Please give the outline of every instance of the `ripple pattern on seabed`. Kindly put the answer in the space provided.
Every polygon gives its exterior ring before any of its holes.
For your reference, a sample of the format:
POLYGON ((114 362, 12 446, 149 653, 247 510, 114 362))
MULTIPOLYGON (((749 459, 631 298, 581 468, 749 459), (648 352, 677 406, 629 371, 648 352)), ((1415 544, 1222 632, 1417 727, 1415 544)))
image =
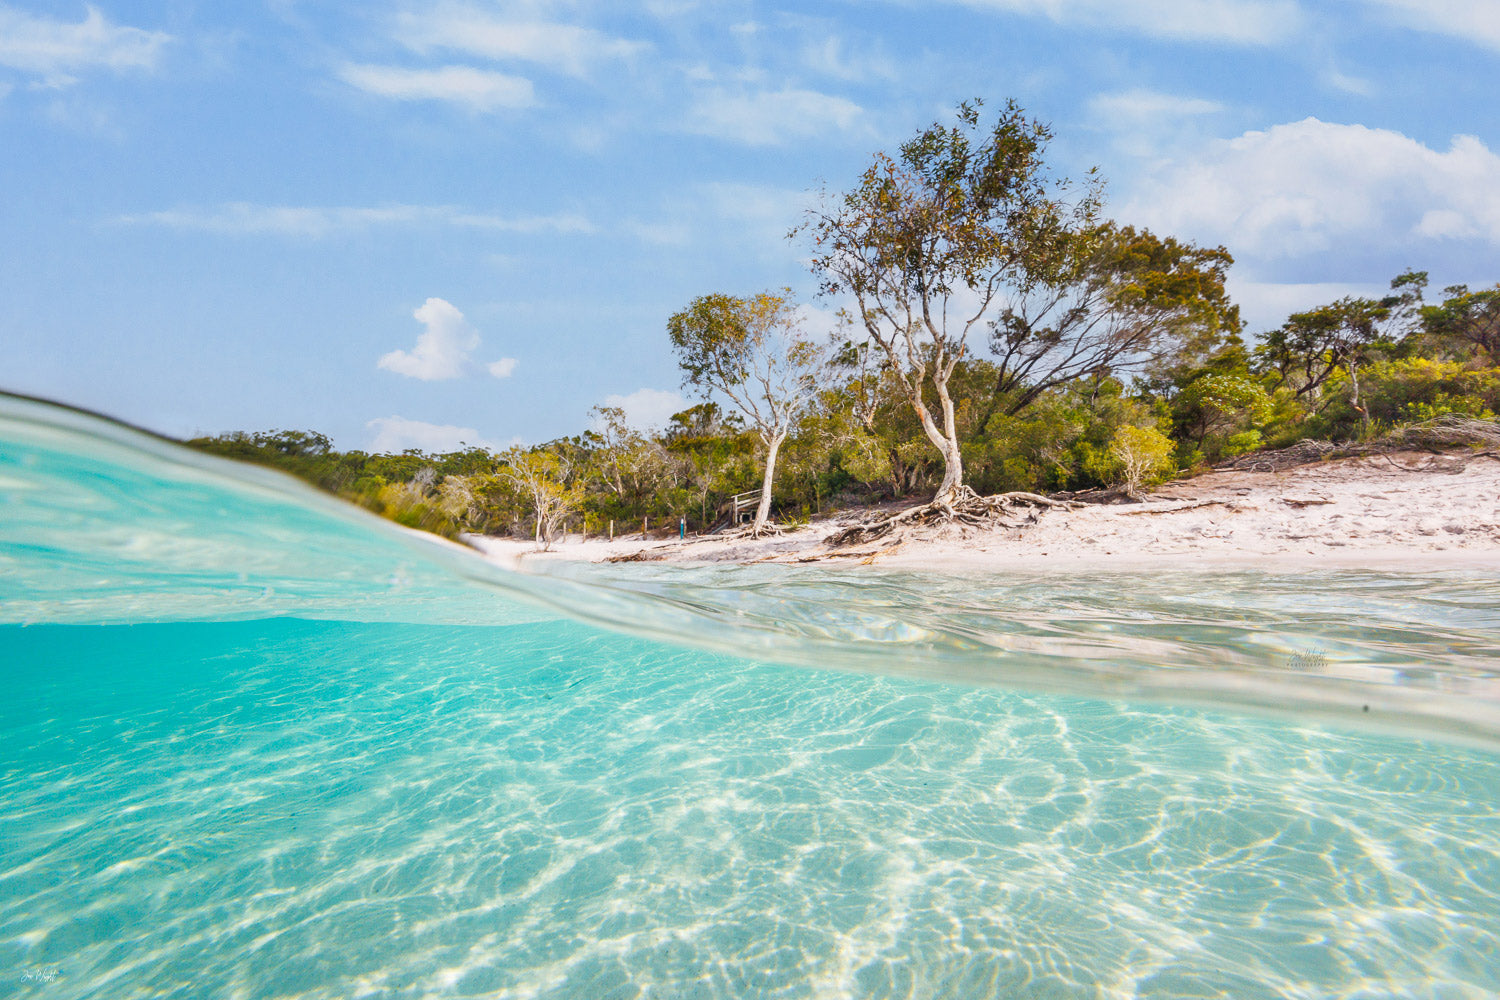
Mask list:
POLYGON ((795 997, 1493 997, 1500 985, 1500 760, 1475 749, 1286 727, 1266 721, 757 665, 559 623, 467 628, 281 620, 246 623, 6 627, 0 640, 27 672, 0 707, 0 968, 23 997, 449 997, 644 998, 795 997))

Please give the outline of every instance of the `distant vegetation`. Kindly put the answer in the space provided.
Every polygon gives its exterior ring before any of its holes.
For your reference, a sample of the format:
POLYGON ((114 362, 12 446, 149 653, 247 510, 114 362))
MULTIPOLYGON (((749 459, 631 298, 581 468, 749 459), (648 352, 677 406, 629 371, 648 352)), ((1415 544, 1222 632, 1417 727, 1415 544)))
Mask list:
POLYGON ((597 408, 588 432, 529 448, 384 455, 334 451, 324 435, 303 431, 233 433, 187 442, 206 451, 275 466, 412 527, 452 536, 462 531, 530 536, 545 546, 561 530, 638 532, 643 524, 700 531, 721 523, 730 496, 765 491, 764 515, 795 521, 835 507, 902 498, 1117 487, 1127 493, 1237 455, 1305 440, 1360 441, 1445 414, 1493 419, 1500 406, 1500 285, 1477 291, 1453 285, 1429 302, 1426 272, 1400 274, 1380 299, 1346 298, 1295 315, 1250 339, 1223 286, 1232 255, 1104 221, 1097 180, 1074 186, 1047 173, 1043 154, 1051 133, 1011 103, 987 126, 977 105, 961 107, 956 125, 925 128, 894 157, 879 155, 850 192, 829 197, 803 228, 823 290, 853 304, 830 340, 811 337, 800 327, 790 293, 705 294, 670 319, 666 331, 690 386, 704 399, 652 434, 632 429, 619 409, 597 408))

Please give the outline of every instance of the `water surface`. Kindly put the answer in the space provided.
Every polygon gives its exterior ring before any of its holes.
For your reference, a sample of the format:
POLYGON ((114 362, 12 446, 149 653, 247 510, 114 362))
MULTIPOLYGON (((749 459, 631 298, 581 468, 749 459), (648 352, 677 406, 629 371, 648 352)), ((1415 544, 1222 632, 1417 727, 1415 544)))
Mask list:
POLYGON ((937 578, 890 574, 614 568, 521 578, 402 532, 264 471, 231 467, 77 413, 0 398, 0 996, 497 997, 1490 997, 1500 991, 1500 757, 1496 757, 1500 585, 1474 573, 937 578))

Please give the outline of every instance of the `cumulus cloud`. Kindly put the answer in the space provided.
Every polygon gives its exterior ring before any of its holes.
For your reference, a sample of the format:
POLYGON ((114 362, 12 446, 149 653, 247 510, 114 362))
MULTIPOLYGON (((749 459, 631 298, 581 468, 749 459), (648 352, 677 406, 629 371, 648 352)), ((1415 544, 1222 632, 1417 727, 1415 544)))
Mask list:
POLYGON ((1123 30, 1145 35, 1188 41, 1209 41, 1248 45, 1270 45, 1295 36, 1303 25, 1304 15, 1296 0, 1089 0, 955 0, 973 8, 1045 17, 1059 24, 1091 26, 1123 30))
POLYGON ((480 112, 531 107, 535 102, 533 84, 525 78, 464 66, 446 66, 434 69, 413 69, 386 65, 346 64, 339 71, 339 77, 352 86, 374 95, 400 100, 434 100, 461 104, 480 112))
POLYGON ((503 379, 511 377, 519 362, 514 358, 502 358, 487 365, 487 371, 496 378, 503 379))
POLYGON ((366 426, 375 432, 369 448, 372 453, 398 453, 411 449, 438 454, 460 450, 465 447, 479 447, 494 451, 501 450, 501 446, 482 437, 475 428, 436 424, 407 419, 399 416, 372 419, 366 426))
POLYGON ((1157 173, 1117 214, 1122 220, 1209 242, 1223 242, 1238 251, 1273 260, 1339 249, 1406 249, 1414 241, 1460 239, 1500 245, 1500 157, 1473 136, 1457 136, 1446 151, 1435 150, 1398 132, 1355 125, 1330 124, 1312 118, 1211 143, 1199 153, 1157 173))
POLYGON ((415 51, 425 53, 433 49, 446 49, 498 60, 511 59, 530 62, 573 75, 583 75, 596 62, 633 57, 649 48, 643 43, 614 38, 592 29, 558 23, 507 19, 470 5, 446 3, 428 11, 403 13, 397 20, 397 39, 415 51))
POLYGON ((1491 0, 1365 0, 1366 4, 1383 10, 1394 20, 1406 26, 1425 31, 1453 36, 1485 47, 1500 50, 1500 5, 1491 0))
POLYGON ((643 388, 627 395, 613 394, 606 397, 602 405, 609 407, 617 407, 625 411, 627 421, 631 426, 641 429, 658 429, 667 425, 672 415, 688 408, 692 403, 677 392, 648 388, 643 388))
POLYGON ((0 5, 0 65, 40 75, 53 85, 71 82, 68 73, 94 68, 116 71, 154 69, 162 48, 173 39, 169 34, 113 24, 95 7, 87 6, 84 20, 77 24, 40 17, 0 5))
POLYGON ((779 91, 735 92, 717 89, 699 95, 691 109, 685 127, 690 132, 757 146, 778 145, 794 139, 825 136, 832 131, 848 131, 860 124, 864 116, 863 108, 848 99, 808 90, 788 88, 779 91))
POLYGON ((428 300, 412 314, 425 327, 411 351, 396 350, 379 357, 378 367, 406 376, 428 381, 451 379, 461 376, 468 362, 470 352, 479 346, 480 336, 468 323, 461 312, 446 300, 434 297, 428 300))
POLYGON ((510 216, 470 211, 453 206, 396 205, 376 206, 275 206, 236 202, 210 208, 186 208, 120 216, 113 221, 128 225, 155 225, 182 230, 193 230, 229 235, 263 235, 319 237, 383 226, 422 225, 446 226, 528 234, 554 233, 559 234, 591 233, 596 229, 586 217, 569 213, 539 216, 510 216))

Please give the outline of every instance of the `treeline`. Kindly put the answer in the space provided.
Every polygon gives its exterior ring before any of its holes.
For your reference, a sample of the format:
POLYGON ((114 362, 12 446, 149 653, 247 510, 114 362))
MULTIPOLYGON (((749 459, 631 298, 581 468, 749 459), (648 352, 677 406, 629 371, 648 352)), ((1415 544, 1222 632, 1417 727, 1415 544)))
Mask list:
MULTIPOLYGON (((1416 276, 1403 276, 1401 290, 1387 300, 1347 299, 1293 316, 1253 347, 1229 332, 1197 362, 1151 371, 1127 383, 1105 372, 1071 380, 1038 393, 1023 410, 1010 414, 996 361, 960 361, 951 382, 967 481, 980 494, 1022 490, 1052 492, 1144 485, 1258 449, 1284 447, 1303 439, 1358 441, 1447 413, 1493 419, 1500 410, 1500 286, 1479 292, 1450 287, 1436 305, 1414 298, 1416 276)), ((621 409, 598 408, 591 431, 544 444, 497 453, 478 448, 442 454, 338 452, 322 434, 300 431, 240 432, 187 441, 193 447, 282 469, 412 527, 453 537, 462 532, 510 534, 549 542, 560 530, 638 532, 644 518, 659 532, 704 531, 723 521, 728 498, 760 487, 763 443, 740 419, 708 401, 674 415, 666 428, 647 434, 628 426, 621 409)), ((831 508, 932 495, 944 469, 889 372, 847 343, 834 368, 843 375, 822 389, 782 446, 772 508, 781 522, 804 520, 831 508)))
POLYGON ((987 125, 977 104, 960 106, 956 124, 924 128, 894 156, 880 154, 849 191, 826 199, 801 228, 822 292, 848 305, 832 335, 808 333, 790 292, 701 296, 668 320, 666 333, 689 386, 704 400, 649 433, 630 427, 620 409, 596 408, 588 432, 530 448, 391 455, 334 452, 327 438, 312 432, 237 433, 188 442, 217 453, 278 466, 410 526, 452 536, 460 532, 527 534, 545 546, 566 526, 592 533, 638 531, 643 522, 701 532, 724 523, 729 498, 758 491, 757 531, 766 519, 797 521, 831 508, 917 496, 950 510, 978 494, 1118 488, 1129 495, 1164 478, 1258 449, 1283 447, 1305 438, 1353 442, 1446 414, 1491 418, 1500 408, 1500 288, 1449 287, 1429 302, 1425 272, 1400 274, 1382 298, 1347 297, 1295 315, 1251 341, 1224 286, 1232 255, 1104 219, 1100 183, 1092 175, 1076 186, 1049 173, 1044 155, 1051 132, 1011 102, 987 125))

